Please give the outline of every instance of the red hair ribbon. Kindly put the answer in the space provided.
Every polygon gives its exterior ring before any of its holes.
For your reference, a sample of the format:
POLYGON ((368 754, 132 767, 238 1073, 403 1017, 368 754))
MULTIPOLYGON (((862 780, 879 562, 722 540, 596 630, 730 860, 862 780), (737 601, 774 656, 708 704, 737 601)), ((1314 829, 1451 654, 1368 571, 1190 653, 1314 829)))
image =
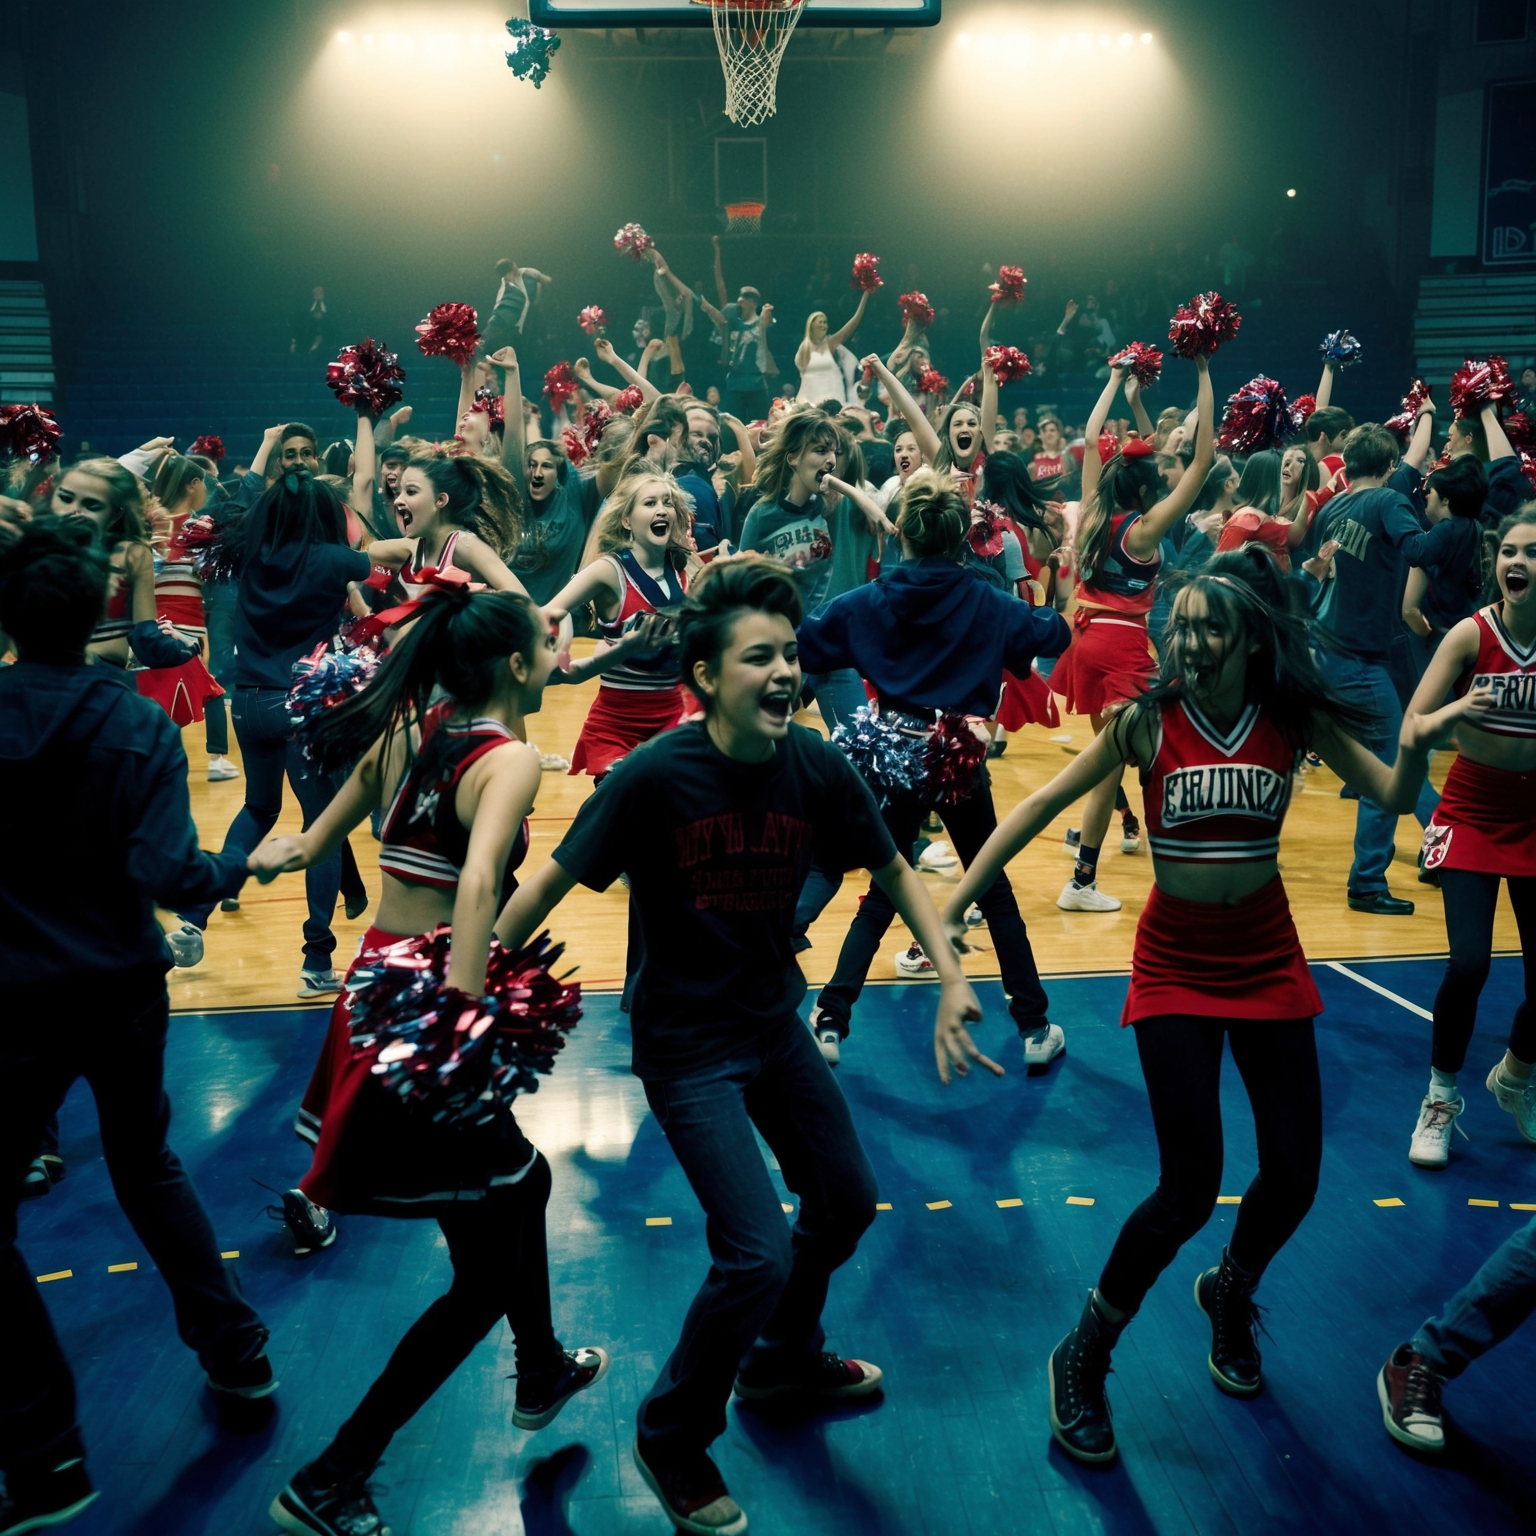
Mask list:
POLYGON ((475 580, 467 573, 457 568, 439 569, 435 567, 425 567, 410 578, 410 585, 426 587, 426 591, 402 604, 360 620, 346 634, 347 641, 354 646, 371 644, 389 630, 417 616, 424 605, 456 594, 471 595, 490 590, 485 584, 475 580))

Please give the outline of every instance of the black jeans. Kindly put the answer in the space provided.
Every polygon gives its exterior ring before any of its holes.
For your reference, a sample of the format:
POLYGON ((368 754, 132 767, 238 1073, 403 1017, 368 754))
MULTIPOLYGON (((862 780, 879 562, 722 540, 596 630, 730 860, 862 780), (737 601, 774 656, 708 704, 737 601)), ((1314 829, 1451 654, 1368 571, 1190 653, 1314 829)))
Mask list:
POLYGON ((437 1215, 454 1271, 449 1290, 433 1302, 403 1337, 386 1366, 323 1456, 328 1468, 337 1473, 369 1470, 380 1460, 392 1436, 413 1417, 504 1315, 513 1333, 518 1379, 524 1385, 539 1377, 553 1377, 561 1367, 561 1346, 552 1329, 545 1226, 545 1213, 551 1189, 551 1170, 541 1152, 526 1175, 516 1184, 495 1188, 481 1200, 466 1201, 437 1215))
POLYGON ((163 977, 153 972, 122 975, 69 1000, 67 1022, 58 1018, 61 996, 58 988, 13 992, 5 999, 11 1026, 0 1032, 0 1353, 0 1469, 54 1465, 57 1458, 81 1454, 73 1380, 29 1265, 17 1247, 17 1202, 22 1176, 74 1079, 84 1076, 97 1103, 103 1154, 118 1202, 171 1292, 179 1335, 210 1371, 252 1359, 263 1351, 268 1331, 240 1293, 234 1269, 221 1258, 219 1243, 191 1180, 165 1141, 171 1112, 163 1087, 163 1057, 169 1014, 163 977))
MULTIPOLYGON (((1441 869, 1441 885, 1449 949, 1448 964, 1433 1005, 1432 1066, 1443 1072, 1461 1071, 1474 1031, 1479 997, 1489 975, 1495 912, 1501 876, 1457 869, 1441 869)), ((1516 1009, 1508 1041, 1508 1049, 1522 1062, 1536 1063, 1536 1016, 1530 1000, 1536 988, 1536 878, 1509 878, 1509 893, 1521 940, 1526 994, 1516 1009)))
POLYGON ((1258 1173, 1244 1194, 1228 1251, 1233 1262, 1250 1274, 1260 1275, 1308 1213, 1316 1193, 1322 1146, 1321 1092, 1313 1020, 1241 1020, 1169 1014, 1140 1020, 1134 1027, 1160 1154, 1160 1180, 1156 1191, 1136 1208, 1123 1226, 1099 1282, 1099 1291, 1115 1307, 1132 1313, 1184 1243, 1203 1228, 1214 1210, 1220 1189, 1224 1153, 1219 1092, 1224 1041, 1228 1038, 1253 1110, 1258 1144, 1258 1173))
MULTIPOLYGON (((1049 1001, 1040 981, 1027 931, 1006 873, 1000 871, 992 885, 977 899, 999 960, 1002 982, 1009 997, 1010 1012, 1021 1032, 1029 1032, 1047 1023, 1049 1001)), ((833 977, 817 997, 824 1023, 835 1026, 846 1038, 852 1011, 896 911, 887 894, 872 881, 844 940, 833 977)), ((990 784, 984 773, 972 793, 956 803, 936 808, 961 863, 969 865, 997 825, 990 784)), ((884 808, 881 815, 903 857, 912 848, 931 807, 927 801, 899 800, 884 808)))
POLYGON ((747 1356, 787 1379, 825 1344, 820 1321, 833 1271, 849 1259, 875 1214, 876 1182, 842 1094, 809 1033, 793 1014, 766 1030, 756 1049, 683 1078, 644 1081, 647 1100, 705 1212, 711 1267, 687 1314, 679 1341, 637 1413, 637 1438, 660 1455, 701 1450, 723 1432, 734 1378, 747 1356), (768 1143, 799 1206, 791 1232, 753 1129, 768 1143))

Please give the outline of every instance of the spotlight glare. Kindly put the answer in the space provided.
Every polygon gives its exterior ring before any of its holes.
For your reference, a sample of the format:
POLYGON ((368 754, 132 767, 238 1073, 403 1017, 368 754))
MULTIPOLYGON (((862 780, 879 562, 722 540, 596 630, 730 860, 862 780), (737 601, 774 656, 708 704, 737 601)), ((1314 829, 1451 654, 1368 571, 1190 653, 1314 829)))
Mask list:
POLYGON ((1119 35, 1118 42, 1121 47, 1130 46, 1133 41, 1132 35, 1128 33, 1123 33, 1119 35))
POLYGON ((1144 44, 1150 44, 1153 40, 1153 34, 1149 32, 1141 34, 1141 42, 1144 44))
POLYGON ((970 45, 971 40, 968 33, 961 33, 958 40, 961 46, 966 47, 970 45))
POLYGON ((338 41, 344 44, 350 43, 351 37, 349 32, 343 30, 336 34, 338 41))
POLYGON ((1297 193, 1295 188, 1288 188, 1286 194, 1287 198, 1296 198, 1297 193))

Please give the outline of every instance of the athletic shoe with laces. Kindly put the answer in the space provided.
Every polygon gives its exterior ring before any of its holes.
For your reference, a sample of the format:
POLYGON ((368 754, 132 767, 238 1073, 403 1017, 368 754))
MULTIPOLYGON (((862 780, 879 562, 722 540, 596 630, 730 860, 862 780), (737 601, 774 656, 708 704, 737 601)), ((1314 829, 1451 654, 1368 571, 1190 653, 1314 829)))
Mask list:
POLYGON ((1062 847, 1064 852, 1075 859, 1079 856, 1081 845, 1081 830, 1069 827, 1064 835, 1062 847))
POLYGON ((543 1429, 554 1420, 573 1396, 594 1385, 606 1375, 610 1362, 607 1352, 599 1347, 582 1347, 562 1352, 560 1366, 556 1372, 543 1377, 519 1376, 513 1416, 514 1427, 529 1431, 543 1429))
POLYGON ((281 1193, 281 1207, 268 1207, 268 1213, 282 1221, 293 1239, 295 1257, 304 1257, 331 1246, 337 1238, 337 1229, 329 1211, 309 1200, 300 1189, 295 1188, 281 1193))
POLYGON ((775 1376, 770 1368, 754 1368, 750 1363, 739 1371, 734 1387, 735 1395, 749 1403, 791 1398, 826 1402, 839 1402, 871 1396, 880 1389, 883 1374, 879 1367, 863 1360, 842 1358, 834 1351, 821 1351, 791 1377, 775 1376))
POLYGON ((280 1384, 274 1373, 269 1357, 264 1352, 249 1360, 210 1368, 206 1371, 209 1388, 216 1393, 251 1400, 267 1397, 277 1390, 280 1384))
POLYGON ((843 1036, 841 1032, 832 1021, 823 1021, 823 1010, 818 1005, 812 1009, 809 1023, 809 1027, 824 1060, 831 1066, 840 1065, 840 1048, 843 1036))
POLYGON ((220 755, 210 759, 207 772, 207 778, 209 782, 220 782, 233 780, 239 778, 240 770, 227 757, 220 755))
POLYGON ((1257 1279, 1236 1268, 1224 1250, 1221 1263, 1196 1277, 1193 1299, 1212 1324, 1212 1342, 1207 1364, 1212 1378, 1220 1391, 1236 1397, 1253 1397, 1262 1390, 1261 1359, 1256 1333, 1262 1328, 1261 1310, 1252 1298, 1257 1279))
POLYGON ((339 994, 344 988, 343 978, 332 969, 325 971, 305 970, 301 972, 301 981, 296 995, 301 999, 314 999, 339 994))
POLYGON ((1409 1161, 1417 1166, 1427 1168, 1443 1168, 1448 1165, 1453 1126, 1466 1138, 1457 1121, 1466 1106, 1459 1094, 1454 1102, 1432 1100, 1427 1096, 1422 1100, 1419 1118, 1410 1143, 1409 1161))
POLYGON ((943 841, 931 842, 920 854, 917 861, 917 867, 920 871, 937 872, 952 870, 958 866, 959 860, 950 843, 943 841))
POLYGON ((385 1525, 374 1501, 375 1487, 367 1471, 333 1482, 316 1462, 300 1469, 271 1505, 268 1513, 279 1527, 298 1536, 390 1536, 390 1528, 385 1525))
POLYGON ((1443 1378, 1434 1372, 1406 1342, 1396 1349, 1378 1373, 1378 1398, 1381 1406, 1384 1426, 1393 1439, 1412 1450, 1437 1455, 1444 1451, 1445 1442, 1442 1400, 1443 1378))
POLYGON ((1127 854, 1134 854, 1140 851, 1141 843, 1141 830, 1139 821, 1131 812, 1122 813, 1122 833, 1120 843, 1120 852, 1127 854))
POLYGON ((1523 1137, 1529 1141, 1536 1142, 1536 1074, 1522 1083, 1504 1078, 1501 1060, 1491 1070, 1485 1084, 1493 1094, 1500 1108, 1513 1116, 1523 1137))
POLYGON ((717 1466, 703 1450, 673 1457, 643 1452, 638 1437, 633 1444, 633 1458, 643 1480, 656 1496, 676 1529, 698 1536, 744 1536, 748 1526, 747 1516, 731 1497, 717 1466))
POLYGON ((905 975, 916 976, 932 975, 934 971, 933 965, 918 942, 914 940, 907 949, 898 951, 893 959, 898 972, 905 975))
POLYGON ((74 1457, 45 1472, 28 1475, 13 1469, 7 1473, 5 1494, 0 1495, 0 1533, 11 1536, 57 1527, 71 1521, 93 1503, 100 1495, 93 1488, 82 1459, 74 1457))
POLYGON ((539 756, 541 770, 545 771, 568 772, 571 766, 569 759, 557 753, 547 753, 540 751, 539 756))
POLYGON ((1020 1031, 1026 1067, 1041 1070, 1065 1050, 1064 1032, 1059 1024, 1047 1023, 1031 1031, 1020 1031))
POLYGON ((1048 1360, 1051 1429, 1054 1438, 1073 1459, 1089 1465, 1102 1465, 1114 1460, 1117 1450, 1106 1388, 1111 1352, 1125 1325, 1113 1326, 1099 1310, 1091 1291, 1079 1322, 1054 1349, 1048 1360))
POLYGON ((166 932, 164 938, 176 968, 191 968, 200 963, 204 956, 204 934, 194 924, 184 922, 179 928, 166 932))
POLYGON ((986 920, 978 905, 973 903, 966 910, 964 914, 964 922, 967 927, 978 927, 986 920))
POLYGON ((1069 880, 1057 900, 1056 905, 1063 910, 1070 911, 1105 913, 1121 910, 1121 900, 1100 892, 1096 882, 1087 886, 1079 886, 1075 880, 1069 880))

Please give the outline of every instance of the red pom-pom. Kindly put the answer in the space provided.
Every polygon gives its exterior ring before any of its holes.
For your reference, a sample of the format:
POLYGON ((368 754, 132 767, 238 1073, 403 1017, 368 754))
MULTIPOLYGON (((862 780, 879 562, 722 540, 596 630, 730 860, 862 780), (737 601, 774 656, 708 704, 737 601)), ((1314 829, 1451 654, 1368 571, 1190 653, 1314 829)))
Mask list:
POLYGON ((482 385, 477 388, 470 406, 470 410, 482 412, 488 416, 493 426, 504 425, 504 398, 492 385, 482 385))
POLYGON ((1283 389, 1277 381, 1260 375, 1251 380, 1229 398, 1217 437, 1217 445, 1224 450, 1242 453, 1251 453, 1272 447, 1290 433, 1294 426, 1283 389))
POLYGON ((434 307, 426 318, 415 327, 418 337, 418 349, 426 356, 446 356, 461 367, 471 359, 481 339, 477 327, 477 312, 468 303, 443 303, 434 307))
POLYGON ((920 330, 925 330, 932 324, 935 312, 924 294, 917 290, 900 295, 898 302, 904 321, 920 330))
POLYGON ((1097 451, 1101 465, 1109 462, 1120 450, 1120 441, 1114 432, 1106 430, 1099 437, 1097 443, 1097 451))
POLYGON ((855 256, 852 267, 851 286, 864 292, 871 293, 883 286, 883 279, 879 273, 879 257, 871 253, 862 253, 855 256))
POLYGON ((1495 405, 1513 398, 1514 390, 1505 359, 1495 353, 1483 361, 1468 359, 1453 375, 1450 388, 1450 402, 1457 417, 1476 417, 1484 406, 1495 405))
POLYGON ((1504 430, 1512 446, 1518 449, 1527 448, 1536 448, 1536 425, 1524 411, 1512 414, 1503 421, 1504 430))
POLYGON ((1317 407, 1315 396, 1307 392, 1296 399, 1291 406, 1291 414, 1297 430, 1304 426, 1309 417, 1316 411, 1317 407))
POLYGON ((876 376, 874 365, 868 362, 862 369, 862 382, 869 383, 873 382, 876 376))
POLYGON ((1431 387, 1423 378, 1415 378, 1401 403, 1400 411, 1383 424, 1405 442, 1411 435, 1422 406, 1432 397, 1431 387))
POLYGON ((1520 448, 1518 453, 1521 469, 1533 495, 1536 495, 1536 453, 1527 448, 1520 448))
POLYGON ((1134 340, 1119 353, 1109 359, 1109 367, 1122 367, 1140 382, 1143 388, 1157 384, 1163 364, 1163 353, 1159 348, 1134 340))
POLYGON ((620 413, 631 413, 639 409, 644 400, 643 392, 638 385, 630 385, 619 391, 612 401, 613 411, 620 413))
POLYGON ((592 305, 584 308, 578 314, 578 324, 589 336, 600 337, 604 335, 607 322, 606 314, 600 306, 592 305))
POLYGON ((180 531, 180 543, 187 552, 199 579, 207 584, 232 579, 239 575, 243 559, 245 539, 245 514, 241 513, 216 521, 208 514, 187 518, 180 531))
POLYGON ((952 710, 943 713, 935 726, 924 751, 925 787, 942 804, 952 804, 962 799, 972 791, 986 755, 986 742, 976 736, 963 712, 952 710))
POLYGON ((628 223, 620 228, 614 238, 614 246, 618 253, 631 255, 637 262, 642 260, 645 252, 655 243, 638 223, 628 223))
POLYGON ((12 456, 26 459, 35 465, 54 455, 62 435, 62 429, 52 412, 36 404, 14 404, 0 407, 0 445, 12 456))
POLYGON ((206 457, 219 464, 227 454, 221 437, 214 434, 203 434, 195 439, 190 450, 191 455, 206 457))
POLYGON ((406 377, 395 355, 366 336, 360 343, 342 348, 336 360, 327 365, 326 383, 344 407, 377 416, 404 397, 399 386, 406 377))
POLYGON ((983 358, 996 377, 1000 386, 1029 376, 1033 368, 1026 354, 1016 346, 994 345, 986 348, 983 358))
POLYGON ((1004 547, 1003 537, 1005 513, 997 504, 978 499, 972 504, 971 519, 966 536, 972 551, 981 558, 991 558, 1001 554, 1004 547))
POLYGON ((551 367, 544 376, 543 392, 551 407, 557 410, 577 395, 580 386, 574 376, 569 362, 562 360, 551 367))
POLYGON ((1021 302, 1025 295, 1026 278, 1022 267, 1005 265, 999 268, 998 280, 989 285, 992 304, 1021 302))
POLYGON ((1187 304, 1178 308, 1170 324, 1169 338, 1178 354, 1187 359, 1214 355, 1218 348, 1236 337, 1242 320, 1234 305, 1212 290, 1197 295, 1187 304))
POLYGON ((947 396, 950 382, 935 368, 929 367, 920 374, 917 380, 918 392, 936 396, 947 396))
POLYGON ((580 466, 589 456, 589 451, 581 434, 570 426, 562 430, 561 439, 568 460, 574 466, 580 466))

